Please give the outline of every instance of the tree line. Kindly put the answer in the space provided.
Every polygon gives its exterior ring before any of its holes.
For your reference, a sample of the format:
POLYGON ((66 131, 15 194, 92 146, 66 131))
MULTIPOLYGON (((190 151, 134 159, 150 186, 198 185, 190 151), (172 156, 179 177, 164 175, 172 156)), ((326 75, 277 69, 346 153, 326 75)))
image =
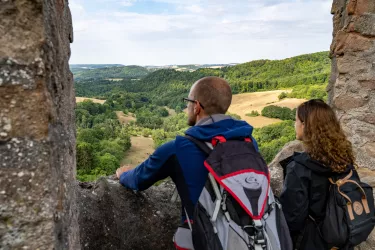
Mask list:
POLYGON ((153 104, 160 106, 167 106, 171 108, 179 110, 184 108, 184 103, 181 101, 182 97, 186 97, 193 83, 199 79, 206 76, 216 76, 224 78, 231 84, 233 94, 288 88, 293 88, 293 92, 287 95, 288 97, 309 98, 312 96, 325 98, 326 95, 324 90, 328 82, 330 71, 330 60, 328 56, 328 52, 321 52, 312 54, 303 55, 282 60, 260 60, 223 68, 219 69, 203 68, 197 70, 193 72, 182 72, 171 69, 163 69, 148 73, 140 77, 139 80, 124 78, 120 81, 116 81, 104 80, 107 78, 118 76, 115 74, 111 75, 105 74, 100 77, 100 72, 105 71, 109 71, 111 69, 98 69, 93 78, 81 80, 78 76, 75 80, 75 85, 77 92, 77 96, 94 97, 105 98, 112 93, 118 91, 125 91, 133 93, 142 93, 152 100, 153 104))

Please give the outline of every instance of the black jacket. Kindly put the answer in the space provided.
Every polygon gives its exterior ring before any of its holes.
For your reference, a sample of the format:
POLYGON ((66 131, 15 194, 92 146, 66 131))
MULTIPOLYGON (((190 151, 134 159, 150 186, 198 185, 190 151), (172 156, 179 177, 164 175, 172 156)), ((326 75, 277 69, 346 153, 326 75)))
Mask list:
MULTIPOLYGON (((328 249, 320 236, 315 224, 311 218, 318 222, 325 217, 326 202, 328 197, 330 183, 328 177, 339 176, 331 171, 332 170, 321 163, 310 158, 307 153, 295 153, 294 155, 280 162, 284 169, 284 174, 285 178, 284 185, 280 198, 284 213, 294 244, 299 240, 299 249, 304 250, 321 250, 328 249)), ((341 175, 347 174, 352 167, 348 167, 347 171, 341 175)))

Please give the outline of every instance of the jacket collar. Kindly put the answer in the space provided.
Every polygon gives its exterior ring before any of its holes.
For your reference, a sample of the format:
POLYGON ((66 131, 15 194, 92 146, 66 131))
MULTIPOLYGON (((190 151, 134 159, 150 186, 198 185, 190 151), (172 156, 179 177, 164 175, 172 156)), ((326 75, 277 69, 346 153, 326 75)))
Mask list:
POLYGON ((195 125, 196 126, 208 125, 216 122, 228 119, 232 119, 233 118, 227 115, 221 114, 215 114, 213 115, 209 115, 211 116, 202 119, 198 121, 195 125))

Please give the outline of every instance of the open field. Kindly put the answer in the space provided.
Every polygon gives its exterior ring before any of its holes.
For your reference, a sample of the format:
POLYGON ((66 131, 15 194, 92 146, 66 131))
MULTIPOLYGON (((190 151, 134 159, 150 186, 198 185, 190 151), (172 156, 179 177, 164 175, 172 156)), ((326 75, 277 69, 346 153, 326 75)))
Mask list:
POLYGON ((120 165, 130 165, 133 167, 135 167, 141 163, 148 158, 150 154, 152 154, 154 150, 154 143, 152 139, 153 138, 139 137, 135 136, 131 137, 131 143, 132 145, 130 149, 126 152, 123 160, 120 165))
POLYGON ((166 106, 163 108, 166 108, 169 114, 169 116, 173 116, 176 115, 176 111, 175 110, 170 108, 166 106))
POLYGON ((132 121, 136 122, 136 118, 132 116, 132 113, 128 113, 126 116, 122 111, 116 111, 116 115, 117 115, 119 121, 123 124, 127 124, 132 121))
POLYGON ((269 118, 261 116, 255 117, 251 117, 245 115, 252 112, 250 111, 257 111, 261 114, 262 109, 267 106, 272 105, 291 108, 291 109, 295 108, 300 104, 306 100, 302 99, 288 98, 279 101, 278 96, 283 92, 289 92, 285 90, 277 90, 271 91, 250 93, 238 94, 233 96, 232 103, 229 109, 229 112, 239 115, 242 119, 246 121, 254 127, 257 128, 269 125, 275 123, 282 121, 278 119, 269 118))
POLYGON ((117 81, 121 81, 124 79, 122 78, 107 78, 109 79, 105 79, 105 80, 117 82, 117 81))
POLYGON ((86 100, 91 100, 95 103, 99 103, 102 104, 107 100, 101 100, 92 98, 80 97, 76 97, 76 101, 77 103, 82 102, 86 100))

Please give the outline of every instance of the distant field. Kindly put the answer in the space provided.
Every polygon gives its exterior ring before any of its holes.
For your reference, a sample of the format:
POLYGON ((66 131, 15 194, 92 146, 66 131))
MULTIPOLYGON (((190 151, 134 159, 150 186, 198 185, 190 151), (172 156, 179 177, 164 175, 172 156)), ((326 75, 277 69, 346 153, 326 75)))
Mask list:
POLYGON ((78 97, 76 97, 76 101, 77 103, 82 102, 86 100, 91 100, 95 103, 99 103, 102 104, 106 101, 105 100, 101 100, 92 98, 78 97))
POLYGON ((169 114, 169 116, 173 116, 176 115, 176 111, 173 109, 167 107, 167 106, 163 107, 166 108, 169 114))
POLYGON ((278 119, 269 118, 261 116, 255 117, 251 117, 245 115, 252 112, 250 111, 257 111, 261 114, 262 109, 267 106, 272 105, 291 108, 291 109, 295 108, 300 104, 306 100, 302 99, 286 98, 279 102, 278 96, 283 92, 289 92, 284 90, 276 90, 272 91, 249 93, 239 94, 233 96, 231 107, 229 108, 229 112, 239 115, 244 120, 256 128, 263 127, 275 123, 282 121, 278 119))
POLYGON ((153 153, 154 149, 154 143, 152 139, 151 138, 141 137, 137 137, 133 136, 132 138, 131 136, 131 142, 132 146, 131 147, 125 154, 124 159, 121 163, 121 165, 130 165, 133 167, 135 167, 141 163, 149 157, 149 155, 153 153))
POLYGON ((124 79, 122 78, 107 78, 109 79, 104 79, 110 81, 116 81, 114 82, 118 81, 122 81, 124 79))
POLYGON ((116 115, 117 115, 119 121, 123 124, 127 124, 132 121, 136 121, 136 118, 131 115, 133 114, 129 113, 126 115, 121 111, 116 111, 116 115))

